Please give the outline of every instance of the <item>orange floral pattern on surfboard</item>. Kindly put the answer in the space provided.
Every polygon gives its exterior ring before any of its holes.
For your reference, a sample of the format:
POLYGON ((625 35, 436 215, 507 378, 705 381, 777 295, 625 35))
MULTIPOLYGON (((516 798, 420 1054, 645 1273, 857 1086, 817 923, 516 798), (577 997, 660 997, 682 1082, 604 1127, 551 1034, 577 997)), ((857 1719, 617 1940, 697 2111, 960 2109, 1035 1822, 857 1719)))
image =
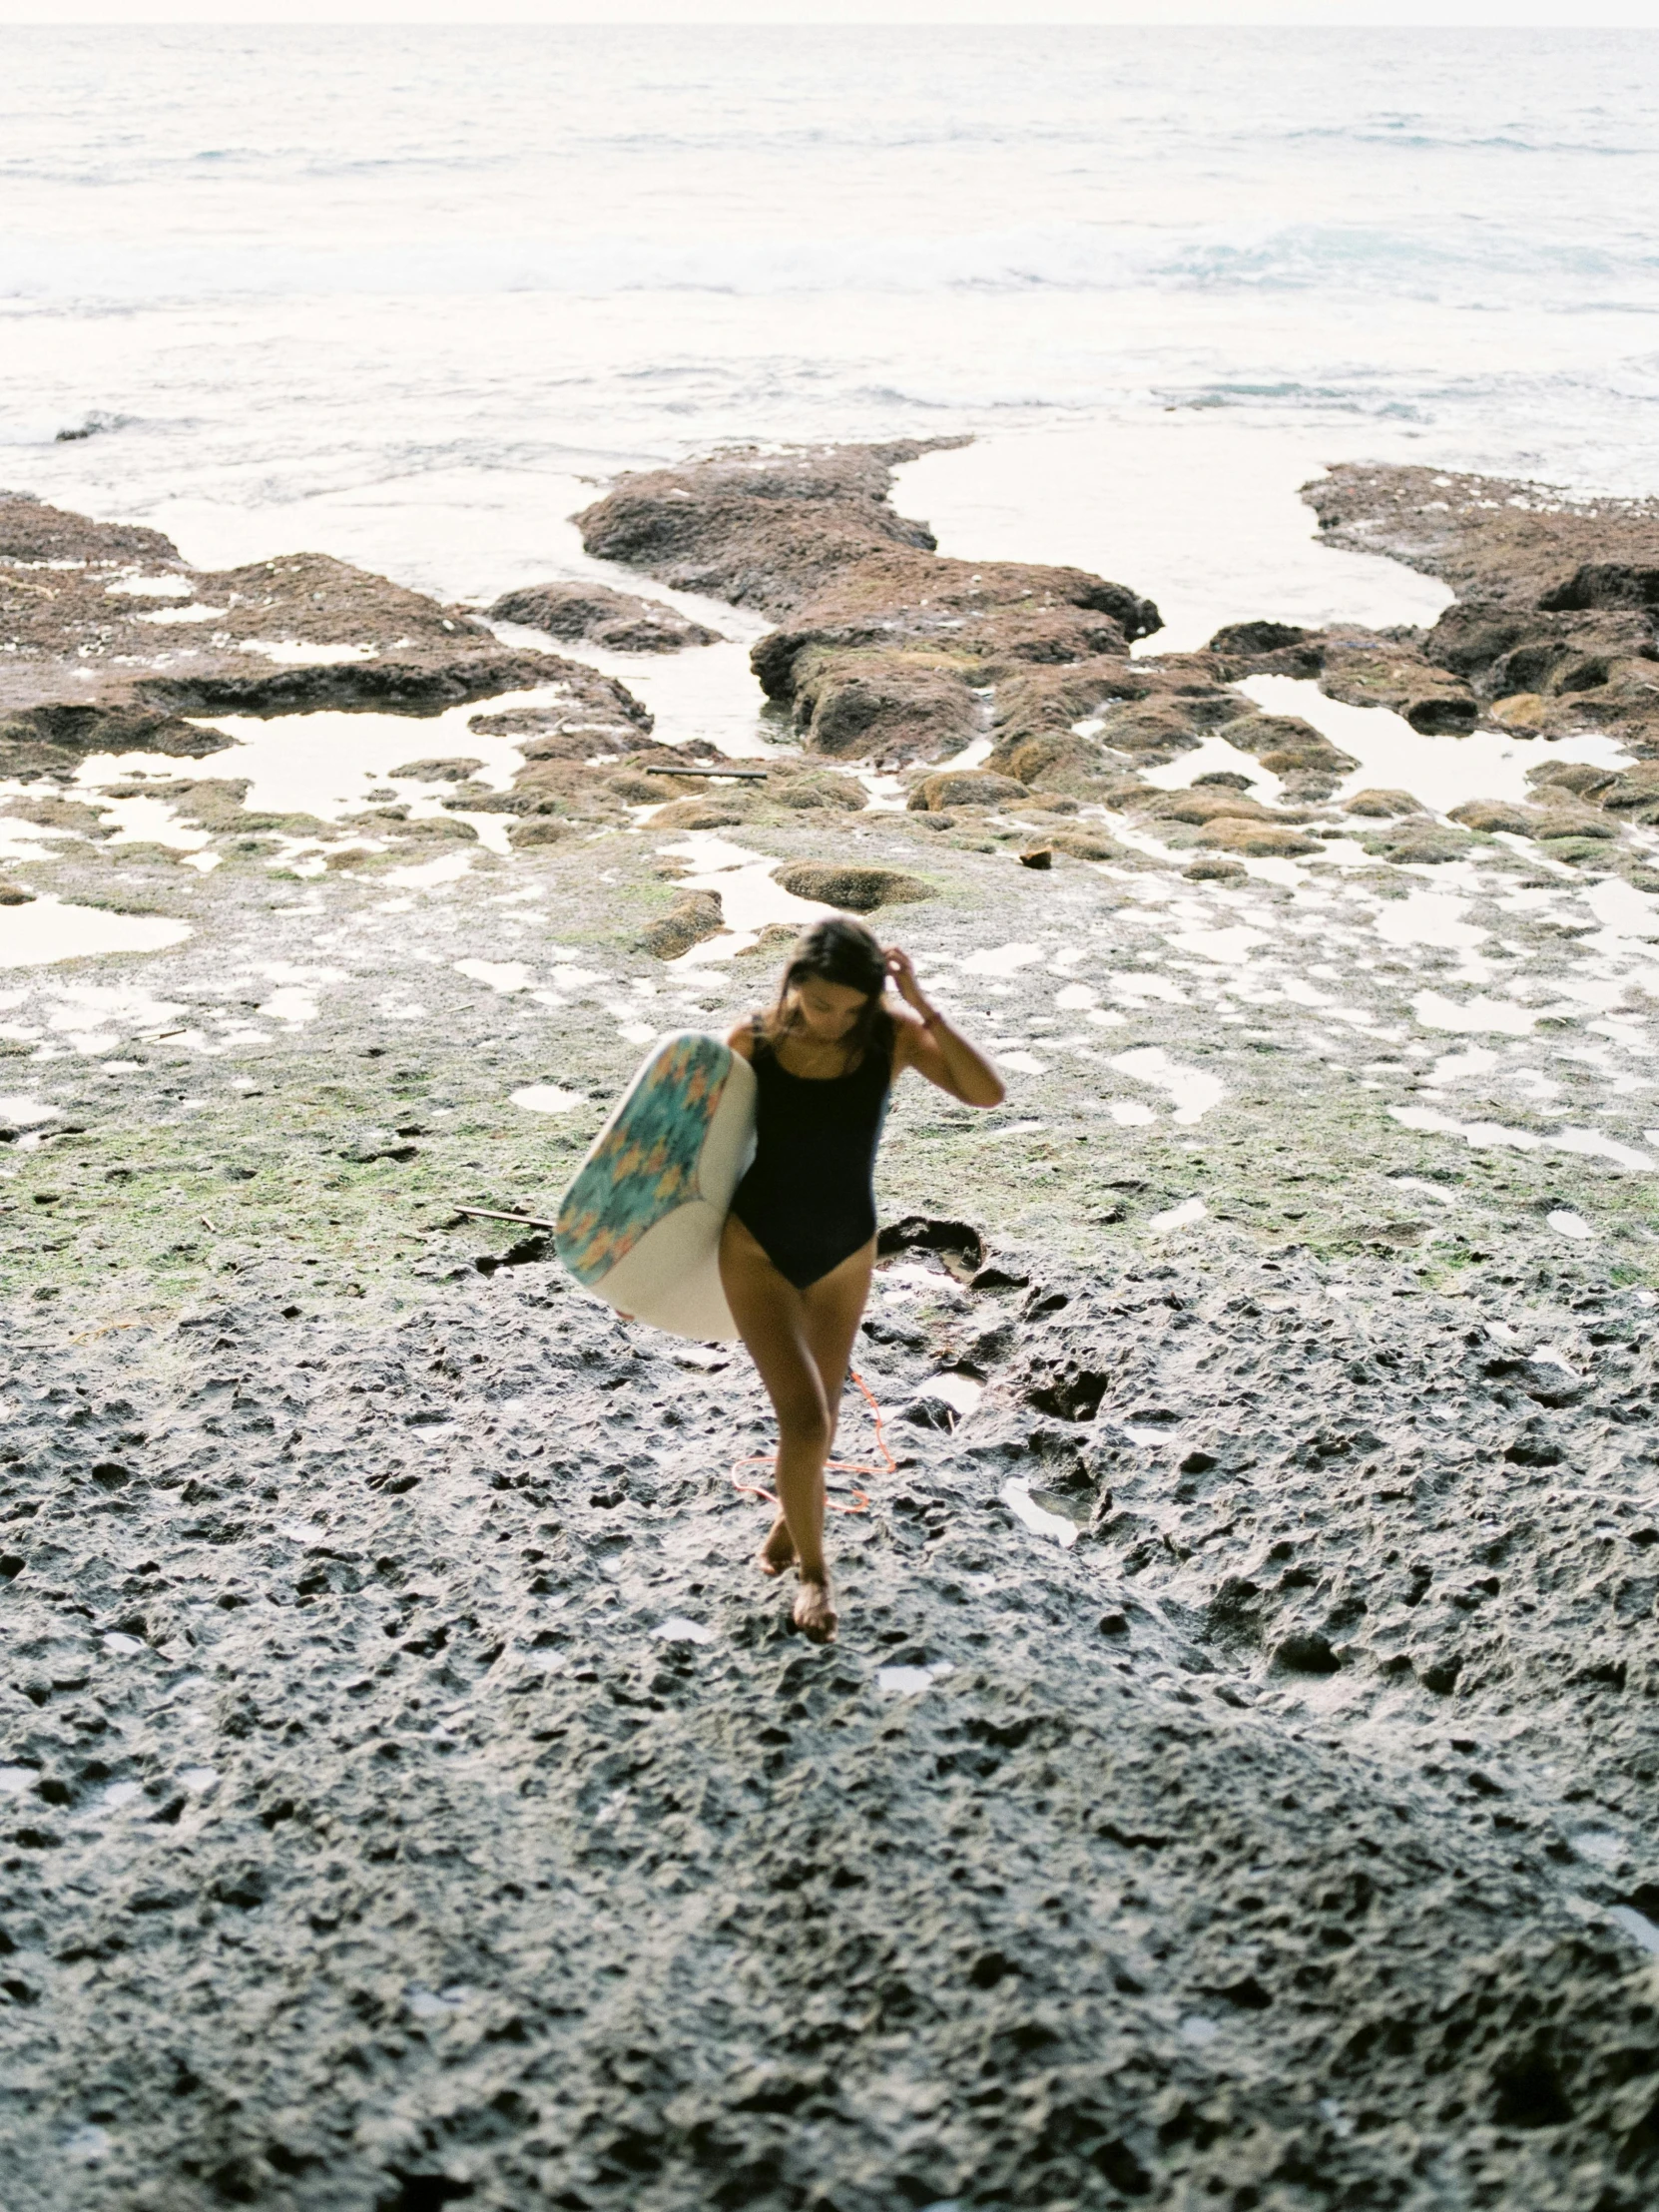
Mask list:
POLYGON ((573 1180, 557 1214, 555 1244, 559 1257, 581 1283, 591 1287, 607 1276, 660 1220, 701 1195, 697 1170, 709 1127, 721 1099, 735 1057, 723 1040, 704 1034, 686 1033, 666 1041, 650 1055, 573 1180))

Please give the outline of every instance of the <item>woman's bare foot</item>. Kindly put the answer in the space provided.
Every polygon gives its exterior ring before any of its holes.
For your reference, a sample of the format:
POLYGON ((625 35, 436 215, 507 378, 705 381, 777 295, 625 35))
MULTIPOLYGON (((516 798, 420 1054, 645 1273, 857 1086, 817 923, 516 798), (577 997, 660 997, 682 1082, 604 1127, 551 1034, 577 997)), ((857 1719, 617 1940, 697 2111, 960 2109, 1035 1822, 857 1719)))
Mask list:
POLYGON ((796 1558, 795 1545, 786 1518, 780 1512, 757 1556, 757 1562, 763 1572, 772 1578, 781 1575, 796 1558))
POLYGON ((802 1577, 793 1608, 794 1623, 812 1641, 823 1644, 835 1640, 838 1616, 834 1606, 831 1586, 827 1573, 821 1580, 802 1577))

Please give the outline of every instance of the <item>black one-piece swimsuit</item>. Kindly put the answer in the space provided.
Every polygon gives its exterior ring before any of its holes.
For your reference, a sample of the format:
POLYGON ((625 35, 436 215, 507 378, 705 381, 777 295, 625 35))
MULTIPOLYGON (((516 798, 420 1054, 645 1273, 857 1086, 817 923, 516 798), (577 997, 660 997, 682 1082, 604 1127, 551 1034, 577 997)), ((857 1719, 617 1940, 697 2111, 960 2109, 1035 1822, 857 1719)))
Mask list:
POLYGON ((891 1076, 889 1055, 873 1046, 851 1072, 833 1079, 802 1078, 787 1072, 757 1023, 752 1061, 757 1081, 757 1151, 735 1195, 731 1210, 754 1236, 776 1269, 803 1291, 859 1250, 876 1233, 873 1166, 887 1108, 891 1076))

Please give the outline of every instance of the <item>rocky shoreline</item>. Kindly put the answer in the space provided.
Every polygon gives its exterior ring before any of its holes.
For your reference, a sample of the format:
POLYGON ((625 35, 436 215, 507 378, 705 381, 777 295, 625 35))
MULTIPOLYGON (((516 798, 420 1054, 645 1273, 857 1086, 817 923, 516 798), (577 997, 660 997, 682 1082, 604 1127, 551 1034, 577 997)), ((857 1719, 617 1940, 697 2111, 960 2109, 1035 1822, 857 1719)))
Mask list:
POLYGON ((1659 1112, 1653 1093, 1659 712, 1653 509, 1422 471, 1339 467, 1308 492, 1326 534, 1430 568, 1460 595, 1431 632, 1295 631, 1248 608, 1200 654, 1157 654, 1158 610, 1132 588, 1067 568, 946 560, 885 495, 910 446, 733 454, 620 482, 580 518, 594 577, 451 609, 317 555, 206 576, 154 534, 0 501, 0 1549, 8 1684, 0 1772, 0 2197, 18 2212, 65 2208, 813 2207, 1642 2207, 1659 2166, 1659 1750, 1654 1747, 1659 1112), (886 1256, 857 1355, 900 1464, 836 1530, 848 1613, 840 1645, 809 1651, 747 1563, 758 1527, 728 1468, 768 1434, 744 1360, 621 1326, 561 1278, 539 1233, 457 1210, 543 1215, 649 1036, 728 1020, 766 991, 776 944, 816 901, 872 911, 1009 1070, 1008 1105, 982 1120, 920 1095, 898 1101, 882 1173, 886 1256), (706 653, 722 622, 629 589, 627 575, 774 622, 751 654, 771 742, 751 762, 690 741, 596 658, 706 653), (261 805, 262 780, 321 715, 337 750, 302 806, 261 805))

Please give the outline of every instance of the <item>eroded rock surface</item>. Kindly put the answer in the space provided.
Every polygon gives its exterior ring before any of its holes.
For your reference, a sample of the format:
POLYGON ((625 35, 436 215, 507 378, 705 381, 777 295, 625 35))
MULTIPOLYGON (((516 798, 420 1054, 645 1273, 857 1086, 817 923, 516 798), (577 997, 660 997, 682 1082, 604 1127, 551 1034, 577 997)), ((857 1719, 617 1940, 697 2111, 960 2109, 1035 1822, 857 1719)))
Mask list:
POLYGON ((499 597, 489 609, 490 618, 536 628, 564 641, 584 640, 616 651, 657 653, 720 642, 718 633, 687 618, 668 605, 588 582, 562 581, 518 588, 499 597))

